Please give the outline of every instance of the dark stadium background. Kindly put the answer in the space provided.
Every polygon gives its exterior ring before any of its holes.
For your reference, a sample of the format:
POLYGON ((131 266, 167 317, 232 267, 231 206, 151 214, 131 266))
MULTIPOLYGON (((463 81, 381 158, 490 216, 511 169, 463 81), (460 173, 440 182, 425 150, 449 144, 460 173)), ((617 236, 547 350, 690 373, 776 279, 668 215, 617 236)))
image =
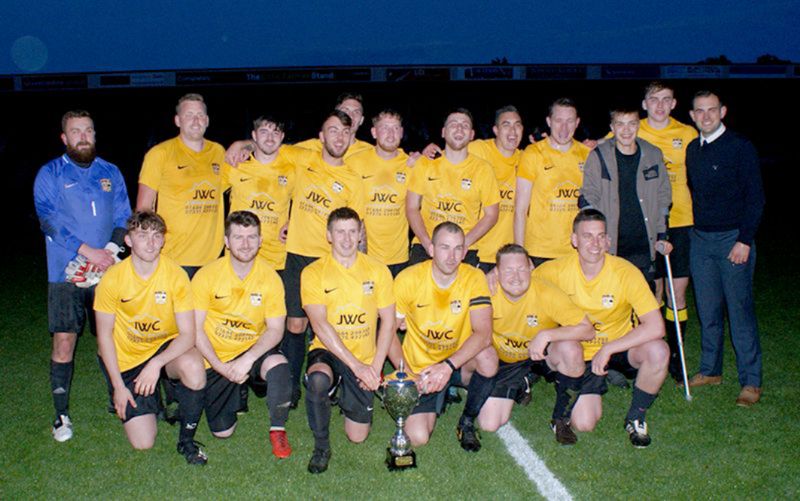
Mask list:
MULTIPOLYGON (((528 144, 527 135, 537 128, 544 130, 547 106, 555 97, 570 96, 577 100, 582 125, 575 137, 600 137, 608 133, 607 111, 610 105, 623 102, 639 107, 646 80, 547 80, 495 82, 413 82, 340 84, 336 83, 192 86, 149 88, 101 89, 70 91, 13 91, 0 93, 0 109, 5 117, 0 123, 0 163, 4 172, 3 218, 5 225, 2 254, 45 254, 32 201, 32 183, 40 166, 64 151, 60 138, 60 117, 66 109, 83 108, 89 110, 96 120, 98 155, 118 165, 125 176, 132 204, 135 200, 138 174, 144 153, 154 144, 177 135, 173 120, 175 102, 183 93, 198 92, 206 96, 211 122, 206 137, 227 146, 232 140, 249 136, 250 121, 261 113, 269 113, 287 121, 287 143, 315 136, 322 118, 340 92, 356 92, 364 95, 366 119, 358 138, 369 141, 369 117, 384 107, 394 108, 404 116, 406 134, 402 147, 411 152, 432 141, 440 142, 440 131, 446 110, 461 105, 471 110, 476 120, 476 138, 490 137, 494 109, 510 103, 518 107, 526 127, 522 147, 528 144)), ((800 135, 795 124, 800 111, 797 97, 798 79, 672 80, 679 103, 672 116, 689 124, 688 109, 693 92, 704 87, 718 90, 729 108, 725 124, 753 139, 762 160, 762 171, 767 197, 767 208, 759 239, 778 239, 782 224, 794 211, 799 174, 794 154, 800 135)), ((44 270, 36 270, 37 275, 44 276, 44 270)))

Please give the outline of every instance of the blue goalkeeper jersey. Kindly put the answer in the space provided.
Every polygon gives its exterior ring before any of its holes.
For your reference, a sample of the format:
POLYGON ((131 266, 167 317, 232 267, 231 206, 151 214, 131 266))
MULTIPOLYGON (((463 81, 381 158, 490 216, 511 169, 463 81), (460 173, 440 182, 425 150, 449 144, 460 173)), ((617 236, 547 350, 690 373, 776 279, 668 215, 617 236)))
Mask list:
POLYGON ((127 220, 132 213, 124 179, 116 166, 98 157, 86 168, 77 165, 65 154, 48 163, 39 170, 34 183, 34 204, 45 239, 49 282, 65 282, 65 266, 76 257, 79 247, 84 243, 95 248, 103 248, 109 241, 115 227, 125 228, 127 220))

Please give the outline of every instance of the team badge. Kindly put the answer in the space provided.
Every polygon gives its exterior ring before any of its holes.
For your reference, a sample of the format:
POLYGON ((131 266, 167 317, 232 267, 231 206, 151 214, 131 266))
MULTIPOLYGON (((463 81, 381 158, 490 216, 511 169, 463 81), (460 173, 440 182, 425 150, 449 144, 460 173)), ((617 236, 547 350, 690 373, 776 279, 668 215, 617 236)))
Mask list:
POLYGON ((461 188, 464 190, 468 190, 471 188, 472 184, 472 180, 470 179, 462 179, 461 182, 461 188))
POLYGON ((536 327, 540 324, 538 324, 538 319, 537 315, 533 314, 531 315, 527 315, 526 319, 527 321, 527 325, 530 327, 536 327))
POLYGON ((672 141, 672 145, 673 149, 681 149, 683 146, 683 140, 680 138, 673 138, 672 141))
POLYGON ((612 294, 604 294, 602 297, 602 306, 607 309, 609 309, 613 307, 615 302, 614 297, 612 294))
POLYGON ((401 184, 405 183, 406 178, 406 174, 402 172, 397 172, 396 175, 396 181, 401 184))
POLYGON ((167 292, 165 291, 155 291, 154 296, 156 305, 157 304, 166 304, 167 298, 167 292))
POLYGON ((451 311, 453 314, 457 314, 461 313, 462 309, 462 305, 460 300, 453 300, 455 301, 451 301, 450 306, 451 311))
POLYGON ((112 183, 111 180, 106 178, 102 178, 101 180, 100 178, 100 183, 101 187, 104 192, 111 192, 112 187, 112 183))
POLYGON ((279 175, 278 178, 278 184, 281 186, 285 186, 288 184, 288 180, 286 176, 282 175, 279 175))
POLYGON ((219 175, 220 171, 220 165, 216 163, 212 163, 211 167, 214 174, 215 175, 219 175))
POLYGON ((585 162, 579 162, 578 165, 580 171, 583 172, 584 170, 584 168, 585 162))
POLYGON ((262 294, 258 292, 255 292, 250 294, 250 301, 252 305, 257 307, 262 305, 262 294))
POLYGON ((344 188, 342 184, 341 185, 338 181, 334 181, 332 187, 333 191, 337 193, 341 193, 342 192, 344 188))
POLYGON ((369 295, 373 294, 374 290, 374 282, 372 281, 366 281, 362 283, 363 294, 364 293, 365 295, 369 295))

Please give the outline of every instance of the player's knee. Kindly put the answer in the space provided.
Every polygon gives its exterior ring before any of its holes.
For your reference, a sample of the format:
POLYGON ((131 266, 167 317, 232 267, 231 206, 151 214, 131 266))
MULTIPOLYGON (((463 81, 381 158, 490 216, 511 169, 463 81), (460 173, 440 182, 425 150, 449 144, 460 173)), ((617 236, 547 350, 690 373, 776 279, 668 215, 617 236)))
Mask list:
POLYGON ((577 414, 577 416, 574 412, 570 419, 570 423, 573 429, 577 431, 584 432, 589 432, 593 431, 596 425, 599 418, 592 415, 584 414, 577 414))
POLYGON ((483 431, 490 432, 495 432, 503 425, 507 422, 507 418, 504 421, 503 416, 494 415, 488 416, 479 416, 478 421, 479 426, 483 431))
POLYGON ((476 369, 478 373, 485 377, 491 377, 497 374, 499 360, 497 354, 494 348, 491 346, 484 349, 476 355, 475 360, 477 365, 476 369))
POLYGON ((659 339, 646 345, 645 358, 645 362, 656 371, 667 370, 670 354, 669 345, 664 341, 659 339))
POLYGON ((316 371, 307 375, 307 389, 310 397, 321 398, 325 397, 331 386, 331 380, 328 375, 320 371, 316 371))
POLYGON ((155 436, 135 436, 129 438, 130 443, 134 450, 147 450, 153 448, 155 443, 155 436))
POLYGON ((305 318, 291 317, 287 319, 287 329, 291 335, 299 335, 304 333, 307 327, 307 321, 305 318))
POLYGON ((73 360, 74 351, 77 338, 77 336, 73 334, 63 333, 58 333, 54 335, 53 340, 52 360, 58 363, 67 363, 73 360))
POLYGON ((410 439, 413 446, 417 447, 426 445, 430 438, 430 433, 423 429, 419 428, 413 428, 411 429, 406 429, 406 432, 410 439))
POLYGON ((212 430, 212 434, 215 438, 224 439, 230 438, 234 433, 236 427, 235 425, 229 428, 229 429, 217 432, 213 431, 212 430))
POLYGON ((369 433, 369 429, 364 430, 357 430, 359 431, 348 430, 346 433, 348 440, 353 443, 358 444, 363 443, 368 437, 369 433))

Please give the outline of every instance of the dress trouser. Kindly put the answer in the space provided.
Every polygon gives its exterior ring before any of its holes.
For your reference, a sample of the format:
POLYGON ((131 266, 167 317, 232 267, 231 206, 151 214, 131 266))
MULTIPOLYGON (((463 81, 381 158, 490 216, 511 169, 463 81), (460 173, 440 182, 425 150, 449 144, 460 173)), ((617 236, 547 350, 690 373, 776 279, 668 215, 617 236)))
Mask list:
POLYGON ((760 387, 762 378, 762 357, 753 296, 753 278, 756 256, 755 244, 751 248, 747 263, 736 265, 729 261, 727 257, 737 240, 738 230, 719 232, 709 232, 692 229, 691 234, 690 267, 701 331, 702 352, 699 372, 705 375, 717 376, 722 374, 725 313, 727 308, 732 342, 736 357, 739 381, 742 386, 748 385, 760 387))

